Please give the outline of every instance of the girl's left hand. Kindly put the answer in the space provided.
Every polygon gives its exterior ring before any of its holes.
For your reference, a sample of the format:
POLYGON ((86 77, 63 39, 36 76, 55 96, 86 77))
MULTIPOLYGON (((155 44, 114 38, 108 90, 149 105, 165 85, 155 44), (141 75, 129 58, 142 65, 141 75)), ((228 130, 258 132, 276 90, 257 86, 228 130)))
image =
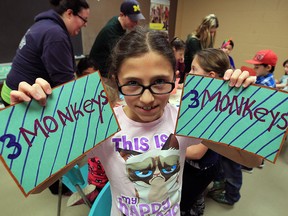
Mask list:
POLYGON ((228 69, 225 73, 223 79, 228 81, 229 79, 229 86, 232 87, 240 87, 241 85, 245 88, 252 84, 254 84, 256 81, 256 76, 250 76, 248 71, 242 71, 239 69, 237 69, 233 71, 232 69, 228 69))

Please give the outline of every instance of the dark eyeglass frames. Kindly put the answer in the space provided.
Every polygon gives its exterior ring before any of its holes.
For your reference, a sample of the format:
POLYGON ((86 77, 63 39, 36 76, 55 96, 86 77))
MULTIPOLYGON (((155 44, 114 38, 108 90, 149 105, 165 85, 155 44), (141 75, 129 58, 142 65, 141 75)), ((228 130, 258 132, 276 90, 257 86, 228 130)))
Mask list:
POLYGON ((117 79, 117 81, 118 89, 120 93, 126 96, 137 96, 143 94, 143 92, 147 89, 153 94, 159 95, 166 94, 170 93, 175 87, 175 83, 173 82, 167 82, 157 83, 153 83, 147 86, 142 85, 138 83, 134 84, 128 84, 120 85, 118 81, 117 79))
POLYGON ((85 24, 89 21, 78 14, 75 15, 78 16, 84 23, 85 24))

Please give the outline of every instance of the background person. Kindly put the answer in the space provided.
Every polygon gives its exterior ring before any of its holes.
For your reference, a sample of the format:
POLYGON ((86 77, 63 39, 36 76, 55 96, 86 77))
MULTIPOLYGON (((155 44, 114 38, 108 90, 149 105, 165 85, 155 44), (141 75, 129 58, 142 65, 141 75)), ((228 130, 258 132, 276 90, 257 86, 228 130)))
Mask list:
POLYGON ((34 83, 36 78, 40 77, 48 81, 52 87, 65 83, 74 79, 75 64, 73 48, 70 36, 74 36, 78 34, 83 26, 86 26, 90 11, 89 10, 89 6, 86 0, 50 0, 53 9, 38 14, 35 18, 35 23, 27 30, 20 43, 17 51, 12 63, 12 67, 8 75, 1 92, 1 96, 6 105, 10 104, 10 91, 18 89, 18 86, 21 81, 25 81, 30 84, 34 83))
MULTIPOLYGON (((182 216, 199 216, 204 214, 205 205, 204 198, 204 193, 208 185, 217 177, 220 170, 219 155, 202 144, 194 145, 187 148, 185 165, 183 173, 183 178, 182 193, 180 207, 182 216)), ((215 78, 223 78, 224 72, 230 68, 230 64, 227 56, 221 49, 206 48, 208 49, 199 50, 194 56, 191 66, 190 74, 200 75, 215 78)), ((223 197, 222 200, 229 204, 233 203, 223 197)))
POLYGON ((231 39, 227 39, 225 40, 224 40, 221 46, 221 50, 223 50, 227 55, 229 59, 230 64, 230 68, 234 69, 234 70, 236 69, 235 64, 233 59, 230 55, 230 54, 234 48, 234 43, 231 39))
POLYGON ((282 89, 283 90, 288 91, 288 59, 284 61, 283 64, 284 70, 284 74, 281 78, 279 83, 276 83, 276 88, 282 89))
POLYGON ((271 50, 269 49, 265 49, 267 50, 261 50, 256 53, 252 60, 246 60, 246 62, 254 65, 254 70, 256 73, 256 84, 262 85, 274 88, 276 87, 276 84, 273 73, 275 70, 276 65, 278 58, 276 54, 271 50))
POLYGON ((184 71, 185 67, 184 59, 185 47, 185 42, 181 39, 179 37, 175 37, 170 43, 174 52, 174 53, 176 60, 176 71, 179 71, 179 75, 178 73, 177 77, 180 78, 179 83, 183 83, 185 75, 184 71))
MULTIPOLYGON (((73 48, 70 36, 74 36, 78 34, 82 27, 86 27, 90 11, 88 3, 84 0, 49 0, 53 8, 53 9, 38 14, 35 18, 35 23, 27 30, 20 43, 15 56, 13 59, 11 69, 9 73, 1 91, 1 95, 3 102, 6 106, 10 104, 10 91, 18 89, 19 82, 24 81, 30 84, 34 83, 36 79, 40 77, 48 81, 51 86, 54 87, 74 79, 75 68, 75 64, 73 48)), ((58 194, 58 181, 48 187, 53 194, 58 194)), ((62 187, 62 193, 65 194, 69 193, 69 189, 64 185, 62 187)))
POLYGON ((98 66, 92 59, 87 56, 84 58, 80 59, 77 65, 76 74, 76 75, 78 78, 83 76, 88 75, 97 71, 98 70, 98 66))
MULTIPOLYGON (((275 70, 278 58, 276 54, 271 50, 269 49, 265 49, 267 50, 261 50, 256 53, 252 60, 246 60, 246 62, 254 65, 254 70, 256 74, 257 79, 255 84, 267 86, 272 88, 276 88, 276 81, 275 81, 273 73, 275 70)), ((242 170, 246 172, 251 173, 253 172, 253 168, 244 166, 242 166, 242 170)), ((264 160, 262 160, 262 164, 257 167, 262 168, 264 167, 264 160)))
POLYGON ((219 26, 219 22, 217 17, 213 14, 210 14, 203 18, 201 24, 197 27, 196 31, 191 34, 190 33, 187 37, 186 43, 185 58, 185 73, 189 73, 191 69, 191 64, 194 56, 197 51, 207 48, 211 48, 214 47, 215 40, 216 36, 216 31, 219 26))
POLYGON ((126 30, 131 30, 137 25, 139 20, 145 19, 141 12, 139 3, 135 0, 125 0, 120 7, 120 16, 115 16, 109 20, 107 24, 101 29, 96 38, 94 42, 90 52, 89 57, 95 61, 99 67, 100 72, 102 77, 108 78, 109 66, 108 62, 111 52, 111 51, 117 42, 126 32, 126 30))

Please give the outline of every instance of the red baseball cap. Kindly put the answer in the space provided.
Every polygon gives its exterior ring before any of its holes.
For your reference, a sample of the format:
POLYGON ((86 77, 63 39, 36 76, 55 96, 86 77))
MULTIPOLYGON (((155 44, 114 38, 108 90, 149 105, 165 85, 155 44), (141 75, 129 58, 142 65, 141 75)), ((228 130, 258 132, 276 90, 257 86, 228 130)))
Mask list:
POLYGON ((258 51, 252 60, 246 60, 247 63, 256 64, 265 64, 273 66, 277 66, 276 65, 278 58, 276 54, 271 50, 267 49, 268 50, 262 50, 258 51))

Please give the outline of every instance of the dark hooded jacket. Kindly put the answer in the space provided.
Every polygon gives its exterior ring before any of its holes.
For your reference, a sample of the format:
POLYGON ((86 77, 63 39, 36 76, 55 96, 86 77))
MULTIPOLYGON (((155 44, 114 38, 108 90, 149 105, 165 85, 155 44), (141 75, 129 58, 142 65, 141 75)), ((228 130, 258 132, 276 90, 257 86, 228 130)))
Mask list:
POLYGON ((12 63, 12 67, 7 77, 6 85, 13 90, 18 89, 19 82, 24 81, 28 82, 30 84, 34 84, 36 78, 41 77, 48 81, 53 88, 58 85, 74 79, 75 64, 73 48, 69 34, 62 18, 53 9, 39 14, 35 18, 35 22, 28 30, 23 37, 20 43, 12 63))

